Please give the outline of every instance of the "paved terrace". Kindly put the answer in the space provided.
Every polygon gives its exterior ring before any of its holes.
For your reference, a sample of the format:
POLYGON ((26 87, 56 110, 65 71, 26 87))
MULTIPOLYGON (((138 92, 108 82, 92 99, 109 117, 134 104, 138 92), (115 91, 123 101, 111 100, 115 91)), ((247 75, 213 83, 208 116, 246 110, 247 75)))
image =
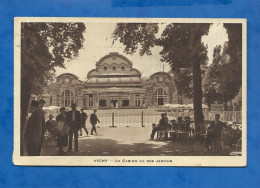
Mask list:
MULTIPOLYGON (((220 155, 216 153, 207 153, 204 147, 198 143, 191 139, 186 143, 167 141, 149 140, 151 132, 151 127, 130 127, 128 128, 124 127, 112 128, 106 127, 102 127, 97 129, 98 135, 94 135, 86 136, 84 133, 83 136, 79 138, 79 152, 74 152, 74 144, 72 152, 63 154, 70 156, 195 156, 220 155)), ((42 150, 42 155, 58 155, 58 147, 44 146, 42 150)), ((87 127, 89 131, 90 131, 90 127, 87 127)), ((67 149, 65 147, 65 152, 67 149)))

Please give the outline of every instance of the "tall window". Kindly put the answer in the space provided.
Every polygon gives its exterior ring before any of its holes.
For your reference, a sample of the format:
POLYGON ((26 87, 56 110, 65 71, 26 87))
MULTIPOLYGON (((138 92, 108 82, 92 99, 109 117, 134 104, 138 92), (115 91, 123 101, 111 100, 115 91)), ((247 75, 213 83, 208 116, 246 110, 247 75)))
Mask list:
POLYGON ((136 94, 135 97, 135 106, 140 107, 141 105, 141 98, 139 94, 136 94))
POLYGON ((105 107, 106 105, 106 98, 105 97, 101 97, 99 100, 99 106, 101 107, 105 107))
POLYGON ((89 107, 93 107, 94 105, 94 101, 93 94, 90 94, 89 97, 89 107))
POLYGON ((61 101, 64 107, 70 107, 72 103, 76 102, 75 101, 75 98, 74 93, 70 90, 67 90, 63 91, 63 92, 61 96, 61 101))
POLYGON ((124 96, 122 102, 122 106, 124 107, 129 106, 129 98, 126 96, 124 96))
POLYGON ((162 88, 157 89, 155 92, 155 96, 154 94, 155 98, 155 102, 159 105, 165 105, 163 104, 167 103, 167 95, 166 91, 162 88))

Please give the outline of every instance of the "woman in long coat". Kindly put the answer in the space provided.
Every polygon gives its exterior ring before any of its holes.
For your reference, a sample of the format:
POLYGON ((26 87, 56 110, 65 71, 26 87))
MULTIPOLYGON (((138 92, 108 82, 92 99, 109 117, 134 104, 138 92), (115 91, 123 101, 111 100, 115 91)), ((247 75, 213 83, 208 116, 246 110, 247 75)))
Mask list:
POLYGON ((60 109, 60 114, 56 116, 56 125, 58 130, 57 133, 57 144, 59 148, 59 154, 61 154, 66 153, 62 150, 64 149, 62 148, 67 146, 68 138, 68 136, 65 132, 64 134, 64 129, 67 125, 66 124, 66 109, 67 108, 63 107, 61 108, 60 109))

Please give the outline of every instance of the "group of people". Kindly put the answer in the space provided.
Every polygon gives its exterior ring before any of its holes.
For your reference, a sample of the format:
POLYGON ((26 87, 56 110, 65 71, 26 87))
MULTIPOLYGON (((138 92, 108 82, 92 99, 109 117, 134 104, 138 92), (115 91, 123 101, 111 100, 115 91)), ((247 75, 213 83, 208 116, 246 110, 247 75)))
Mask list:
POLYGON ((151 125, 153 126, 152 132, 150 138, 153 139, 154 139, 154 136, 157 131, 175 130, 190 131, 190 117, 185 117, 185 120, 182 119, 182 117, 178 117, 178 122, 175 121, 177 120, 171 120, 170 122, 167 116, 167 113, 162 113, 161 116, 161 118, 158 124, 157 125, 155 124, 151 125))
MULTIPOLYGON (((152 132, 150 138, 154 140, 155 133, 158 131, 164 131, 172 129, 173 130, 180 130, 180 131, 192 133, 192 132, 191 123, 190 117, 188 117, 188 116, 184 118, 184 121, 182 117, 177 117, 177 123, 174 119, 169 122, 167 115, 167 113, 161 113, 161 118, 158 124, 154 124, 152 125, 153 127, 152 132)), ((206 143, 205 145, 208 152, 215 144, 215 147, 218 146, 221 139, 222 131, 223 128, 228 128, 226 124, 221 121, 220 120, 220 116, 221 115, 217 114, 215 116, 215 120, 211 122, 209 127, 207 129, 206 143)))
MULTIPOLYGON (((67 112, 65 107, 60 107, 59 113, 56 117, 56 121, 53 120, 53 116, 51 113, 49 116, 49 120, 45 122, 45 117, 44 119, 45 114, 42 108, 46 102, 44 100, 36 101, 32 99, 30 106, 30 111, 31 115, 28 120, 25 132, 25 139, 27 150, 29 156, 41 156, 41 149, 43 144, 45 131, 48 131, 52 137, 56 138, 57 142, 57 145, 59 149, 59 155, 66 152, 62 149, 68 146, 68 152, 72 152, 72 143, 74 137, 74 145, 75 151, 80 151, 78 147, 78 132, 82 137, 82 130, 83 128, 88 136, 88 131, 86 127, 86 121, 88 117, 83 108, 81 111, 76 110, 77 105, 74 102, 71 106, 71 110, 67 112)), ((95 108, 90 117, 90 122, 92 126, 91 135, 97 134, 96 127, 97 122, 101 123, 100 122, 96 114, 97 110, 95 108)))

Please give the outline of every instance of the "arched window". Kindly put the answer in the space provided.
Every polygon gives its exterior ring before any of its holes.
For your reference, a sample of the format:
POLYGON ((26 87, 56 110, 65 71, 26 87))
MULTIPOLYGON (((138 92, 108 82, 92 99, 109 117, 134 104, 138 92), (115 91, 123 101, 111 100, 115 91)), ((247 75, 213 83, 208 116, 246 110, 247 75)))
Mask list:
POLYGON ((67 90, 63 91, 63 92, 61 96, 61 104, 65 107, 70 107, 72 103, 76 102, 75 101, 75 98, 74 93, 70 90, 67 90))
POLYGON ((154 94, 155 98, 155 102, 159 105, 165 105, 163 104, 167 103, 167 95, 166 91, 162 88, 157 89, 155 92, 155 96, 154 94))

